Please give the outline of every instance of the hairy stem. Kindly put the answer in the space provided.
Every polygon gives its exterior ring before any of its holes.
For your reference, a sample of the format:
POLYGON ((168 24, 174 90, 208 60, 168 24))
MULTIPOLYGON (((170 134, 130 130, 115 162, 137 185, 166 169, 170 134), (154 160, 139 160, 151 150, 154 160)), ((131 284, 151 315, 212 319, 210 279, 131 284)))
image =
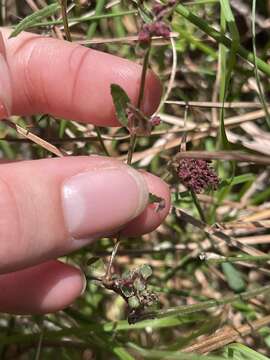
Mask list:
POLYGON ((120 236, 118 236, 112 252, 108 266, 106 271, 105 278, 107 280, 111 279, 111 271, 114 259, 117 253, 121 240, 120 241, 120 236))
MULTIPOLYGON (((144 58, 142 71, 141 76, 139 93, 137 105, 137 108, 140 109, 142 105, 144 94, 147 71, 149 63, 151 47, 151 42, 150 42, 146 51, 144 58)), ((131 166, 132 160, 132 158, 135 147, 137 137, 135 133, 132 133, 130 139, 128 154, 127 164, 131 166)))
POLYGON ((199 200, 196 194, 193 190, 190 190, 191 195, 194 203, 197 209, 201 219, 204 223, 207 223, 207 221, 205 217, 204 213, 199 200))
POLYGON ((61 9, 63 21, 64 29, 66 37, 66 40, 72 42, 72 39, 69 27, 67 13, 67 0, 60 0, 61 9))
POLYGON ((110 157, 109 151, 108 150, 105 144, 103 139, 102 138, 100 130, 98 126, 95 126, 95 130, 97 134, 97 139, 98 137, 99 142, 104 153, 105 154, 109 157, 110 157))

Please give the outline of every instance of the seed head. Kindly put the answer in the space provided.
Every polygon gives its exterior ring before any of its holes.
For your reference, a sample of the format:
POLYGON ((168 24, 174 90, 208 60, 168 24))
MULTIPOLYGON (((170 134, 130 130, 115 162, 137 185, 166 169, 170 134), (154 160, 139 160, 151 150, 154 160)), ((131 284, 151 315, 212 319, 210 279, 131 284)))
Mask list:
POLYGON ((153 36, 160 36, 165 38, 169 38, 170 36, 170 27, 164 22, 160 20, 152 23, 143 24, 141 29, 139 33, 138 40, 140 44, 148 44, 153 36))
POLYGON ((160 125, 161 121, 161 118, 158 116, 153 116, 152 118, 151 116, 150 122, 153 128, 154 127, 160 125))
POLYGON ((216 174, 213 169, 208 162, 204 160, 192 159, 184 159, 180 161, 177 170, 178 176, 180 180, 188 189, 192 190, 196 193, 200 193, 205 190, 210 189, 216 190, 218 186, 219 182, 218 176, 216 174))

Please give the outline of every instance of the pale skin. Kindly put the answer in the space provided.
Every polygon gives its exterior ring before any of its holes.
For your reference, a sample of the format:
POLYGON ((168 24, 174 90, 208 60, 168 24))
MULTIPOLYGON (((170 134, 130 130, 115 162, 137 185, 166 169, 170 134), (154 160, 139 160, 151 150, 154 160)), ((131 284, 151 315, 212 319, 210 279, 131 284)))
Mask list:
MULTIPOLYGON (((99 156, 83 157, 74 157, 70 157, 8 163, 2 162, 0 169, 0 312, 19 314, 35 314, 53 312, 64 308, 73 302, 84 290, 85 282, 81 271, 71 265, 67 265, 55 259, 98 240, 102 235, 120 233, 131 237, 153 231, 160 225, 168 213, 170 205, 170 196, 168 186, 160 179, 148 173, 139 172, 116 160, 99 156), (165 199, 166 207, 158 212, 154 211, 156 206, 147 204, 149 191, 165 199)), ((114 109, 110 94, 110 84, 115 83, 123 87, 135 105, 138 96, 141 70, 140 66, 126 60, 66 42, 25 33, 13 39, 8 39, 9 30, 1 28, 0 45, 0 120, 15 114, 24 115, 48 113, 58 118, 64 118, 84 123, 91 123, 101 126, 120 126, 114 114, 114 109)), ((153 113, 157 107, 161 96, 161 86, 156 76, 149 71, 146 83, 143 110, 148 114, 153 113)))

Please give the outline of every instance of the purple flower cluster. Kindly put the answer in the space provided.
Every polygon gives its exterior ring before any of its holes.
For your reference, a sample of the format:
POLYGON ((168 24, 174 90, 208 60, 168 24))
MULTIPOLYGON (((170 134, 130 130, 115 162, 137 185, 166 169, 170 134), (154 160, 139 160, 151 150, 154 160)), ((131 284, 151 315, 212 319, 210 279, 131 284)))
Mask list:
POLYGON ((129 104, 126 110, 126 112, 128 120, 128 124, 127 126, 130 132, 130 133, 134 133, 138 136, 147 136, 151 134, 152 129, 156 126, 160 125, 161 121, 160 117, 155 115, 150 118, 144 115, 141 111, 130 104, 129 104))
POLYGON ((139 33, 139 43, 144 44, 148 44, 153 36, 159 36, 165 38, 169 38, 170 36, 170 27, 164 21, 164 19, 170 12, 177 3, 177 0, 169 0, 167 4, 165 4, 155 3, 153 7, 152 8, 152 12, 154 15, 155 19, 156 20, 151 23, 144 24, 141 29, 139 33))
POLYGON ((169 38, 170 36, 170 27, 164 22, 160 20, 152 23, 143 24, 143 25, 139 33, 138 39, 139 43, 144 44, 148 44, 153 36, 160 36, 165 38, 169 38))
POLYGON ((181 159, 177 170, 178 176, 183 185, 187 187, 188 189, 193 190, 196 194, 200 193, 204 190, 211 189, 216 190, 218 186, 219 182, 219 178, 214 171, 207 161, 203 160, 193 159, 181 159))
POLYGON ((150 123, 152 127, 154 127, 160 125, 161 121, 161 118, 160 117, 155 115, 156 116, 152 116, 150 120, 150 123))

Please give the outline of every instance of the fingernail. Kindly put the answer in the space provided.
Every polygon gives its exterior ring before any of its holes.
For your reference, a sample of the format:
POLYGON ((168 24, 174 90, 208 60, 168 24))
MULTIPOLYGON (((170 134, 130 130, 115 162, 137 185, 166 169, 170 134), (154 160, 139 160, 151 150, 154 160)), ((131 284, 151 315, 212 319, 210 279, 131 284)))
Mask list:
POLYGON ((62 190, 62 199, 64 216, 67 228, 71 236, 75 238, 81 239, 88 236, 95 236, 100 233, 105 233, 113 230, 125 224, 137 216, 143 211, 147 204, 148 198, 148 191, 147 186, 143 177, 138 171, 126 166, 116 168, 95 169, 74 176, 64 182, 62 190))

